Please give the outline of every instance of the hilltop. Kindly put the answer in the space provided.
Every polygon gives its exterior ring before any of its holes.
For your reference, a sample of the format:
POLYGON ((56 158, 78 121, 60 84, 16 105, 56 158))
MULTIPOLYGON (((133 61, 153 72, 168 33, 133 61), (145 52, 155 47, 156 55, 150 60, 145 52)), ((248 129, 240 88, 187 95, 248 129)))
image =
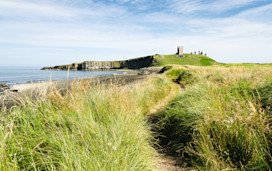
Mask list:
POLYGON ((155 59, 155 63, 153 63, 153 65, 158 66, 163 66, 169 64, 189 65, 204 66, 209 66, 217 63, 216 61, 212 59, 207 56, 203 55, 189 54, 184 54, 183 57, 178 56, 177 54, 169 55, 159 55, 157 54, 152 57, 155 59))

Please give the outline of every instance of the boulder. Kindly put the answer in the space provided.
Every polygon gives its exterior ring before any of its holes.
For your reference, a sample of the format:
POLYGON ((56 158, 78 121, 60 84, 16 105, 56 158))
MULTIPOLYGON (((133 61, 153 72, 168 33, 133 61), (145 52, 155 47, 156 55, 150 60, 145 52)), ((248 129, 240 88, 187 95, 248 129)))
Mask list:
POLYGON ((0 84, 0 92, 2 92, 10 88, 7 84, 0 84))

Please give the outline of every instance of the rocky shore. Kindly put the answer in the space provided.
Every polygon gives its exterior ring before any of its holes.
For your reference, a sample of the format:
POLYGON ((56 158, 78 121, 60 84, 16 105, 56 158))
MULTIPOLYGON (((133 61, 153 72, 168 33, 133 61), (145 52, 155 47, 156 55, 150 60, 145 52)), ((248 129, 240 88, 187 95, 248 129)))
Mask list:
MULTIPOLYGON (((2 93, 0 96, 0 109, 4 107, 9 108, 17 104, 21 104, 26 98, 30 98, 32 100, 36 99, 42 95, 44 95, 53 88, 55 88, 61 92, 61 93, 65 93, 71 86, 71 84, 76 81, 74 80, 70 81, 51 81, 35 83, 17 85, 7 88, 7 85, 4 85, 2 93)), ((110 84, 125 85, 139 81, 145 79, 147 76, 158 73, 161 69, 161 67, 152 67, 150 68, 145 68, 134 70, 117 70, 123 72, 123 74, 114 74, 111 76, 107 76, 85 79, 81 79, 81 81, 87 82, 94 85, 99 84, 110 84)))

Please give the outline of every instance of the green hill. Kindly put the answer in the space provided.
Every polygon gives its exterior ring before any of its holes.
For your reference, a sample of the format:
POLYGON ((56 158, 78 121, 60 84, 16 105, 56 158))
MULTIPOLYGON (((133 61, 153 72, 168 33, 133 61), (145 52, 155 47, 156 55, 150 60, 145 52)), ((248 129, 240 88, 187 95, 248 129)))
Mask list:
POLYGON ((153 56, 153 57, 155 61, 154 66, 163 66, 169 64, 189 65, 205 66, 209 66, 217 63, 216 61, 208 57, 203 55, 185 54, 184 53, 184 57, 179 57, 179 56, 175 54, 171 55, 157 55, 159 54, 153 56))

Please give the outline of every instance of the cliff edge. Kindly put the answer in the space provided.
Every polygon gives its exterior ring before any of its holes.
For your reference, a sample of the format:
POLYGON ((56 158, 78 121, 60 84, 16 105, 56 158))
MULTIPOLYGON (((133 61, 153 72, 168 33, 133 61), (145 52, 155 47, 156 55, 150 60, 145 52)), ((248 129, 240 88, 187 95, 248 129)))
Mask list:
POLYGON ((94 70, 113 69, 125 69, 123 68, 130 69, 138 69, 147 67, 152 66, 153 62, 155 62, 153 56, 146 56, 148 57, 144 57, 127 60, 121 61, 85 61, 81 63, 75 63, 66 65, 62 65, 51 67, 45 67, 41 69, 44 70, 69 70, 67 69, 74 70, 94 70))

